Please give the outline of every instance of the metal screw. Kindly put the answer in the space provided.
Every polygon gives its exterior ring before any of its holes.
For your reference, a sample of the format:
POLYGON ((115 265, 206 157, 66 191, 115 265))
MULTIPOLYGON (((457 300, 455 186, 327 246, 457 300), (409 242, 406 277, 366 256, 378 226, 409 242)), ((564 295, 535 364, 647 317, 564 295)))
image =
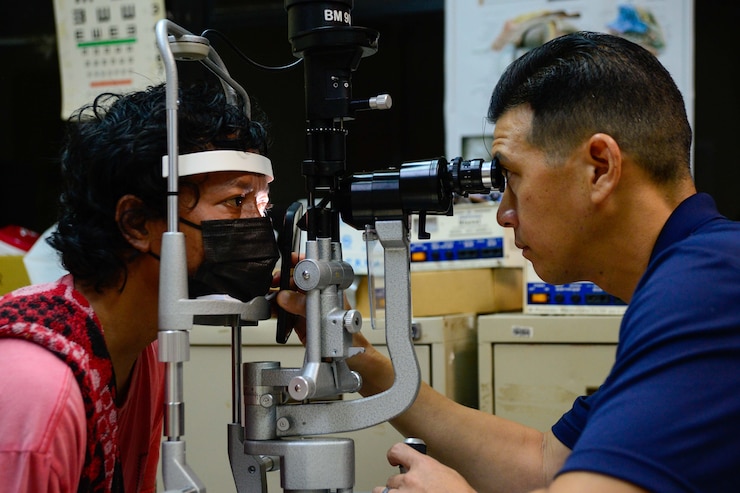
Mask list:
POLYGON ((305 280, 309 280, 311 276, 309 272, 306 270, 305 269, 302 273, 302 278, 305 280))
POLYGON ((260 397, 260 405, 263 407, 268 408, 273 406, 274 402, 274 396, 271 394, 265 394, 260 397))
POLYGON ((290 429, 290 421, 287 417, 282 417, 277 420, 276 425, 279 431, 286 431, 290 429))

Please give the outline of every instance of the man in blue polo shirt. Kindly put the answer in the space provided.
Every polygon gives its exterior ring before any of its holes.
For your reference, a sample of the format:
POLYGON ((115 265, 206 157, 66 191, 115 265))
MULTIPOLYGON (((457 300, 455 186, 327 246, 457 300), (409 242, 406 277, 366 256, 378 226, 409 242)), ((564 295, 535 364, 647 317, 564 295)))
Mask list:
MULTIPOLYGON (((492 156, 502 166, 507 183, 497 218, 503 226, 513 228, 517 245, 542 279, 553 284, 587 280, 629 303, 622 323, 615 365, 598 392, 576 400, 572 408, 546 433, 454 403, 424 384, 411 408, 391 422, 402 434, 421 438, 428 444, 428 457, 400 443, 389 450, 388 460, 408 471, 391 477, 373 492, 557 492, 577 493, 680 492, 737 493, 740 487, 740 224, 720 216, 711 197, 696 191, 690 172, 691 132, 681 94, 665 69, 651 53, 624 38, 584 32, 565 35, 525 54, 507 69, 493 91, 488 117, 495 124, 492 156)), ((372 395, 393 385, 393 371, 389 361, 357 334, 354 341, 367 349, 347 362, 363 376, 363 395, 372 395)), ((300 313, 301 295, 281 291, 278 302, 300 313)))

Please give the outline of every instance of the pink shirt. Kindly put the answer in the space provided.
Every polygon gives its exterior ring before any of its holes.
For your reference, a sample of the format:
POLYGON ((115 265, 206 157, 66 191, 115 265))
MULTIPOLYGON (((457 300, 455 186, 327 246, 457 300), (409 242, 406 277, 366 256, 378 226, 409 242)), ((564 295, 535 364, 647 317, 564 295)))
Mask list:
MULTIPOLYGON (((79 387, 70 368, 52 353, 37 344, 23 340, 0 338, 0 492, 71 493, 76 492, 85 457, 86 424, 84 407, 79 387)), ((156 341, 141 353, 134 367, 126 401, 119 411, 119 435, 125 492, 153 493, 156 489, 156 476, 162 432, 164 367, 158 361, 156 341)))

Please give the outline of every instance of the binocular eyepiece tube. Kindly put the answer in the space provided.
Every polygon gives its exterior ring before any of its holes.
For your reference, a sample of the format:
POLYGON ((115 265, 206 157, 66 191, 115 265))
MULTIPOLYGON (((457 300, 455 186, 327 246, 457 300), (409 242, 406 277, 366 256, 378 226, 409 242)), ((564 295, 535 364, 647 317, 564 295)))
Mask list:
POLYGON ((340 209, 343 221, 356 229, 364 229, 367 224, 373 225, 376 220, 394 220, 406 218, 410 214, 428 214, 451 215, 454 195, 487 194, 493 190, 504 191, 505 179, 497 160, 487 161, 480 159, 463 160, 460 156, 449 161, 442 157, 429 160, 404 163, 400 168, 391 168, 368 172, 359 172, 344 178, 340 183, 340 209))

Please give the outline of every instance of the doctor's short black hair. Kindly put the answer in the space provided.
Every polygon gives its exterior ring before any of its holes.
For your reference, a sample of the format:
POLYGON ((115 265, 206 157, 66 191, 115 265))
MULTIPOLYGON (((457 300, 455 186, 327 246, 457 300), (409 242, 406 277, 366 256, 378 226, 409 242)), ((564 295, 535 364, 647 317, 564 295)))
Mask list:
POLYGON ((690 177, 690 152, 692 133, 681 92, 668 71, 652 53, 636 43, 615 35, 583 31, 563 35, 531 50, 510 64, 498 81, 490 99, 488 119, 493 124, 509 109, 523 105, 529 106, 534 114, 529 142, 547 153, 553 163, 560 161, 594 133, 607 133, 643 168, 656 184, 672 183, 690 177))

